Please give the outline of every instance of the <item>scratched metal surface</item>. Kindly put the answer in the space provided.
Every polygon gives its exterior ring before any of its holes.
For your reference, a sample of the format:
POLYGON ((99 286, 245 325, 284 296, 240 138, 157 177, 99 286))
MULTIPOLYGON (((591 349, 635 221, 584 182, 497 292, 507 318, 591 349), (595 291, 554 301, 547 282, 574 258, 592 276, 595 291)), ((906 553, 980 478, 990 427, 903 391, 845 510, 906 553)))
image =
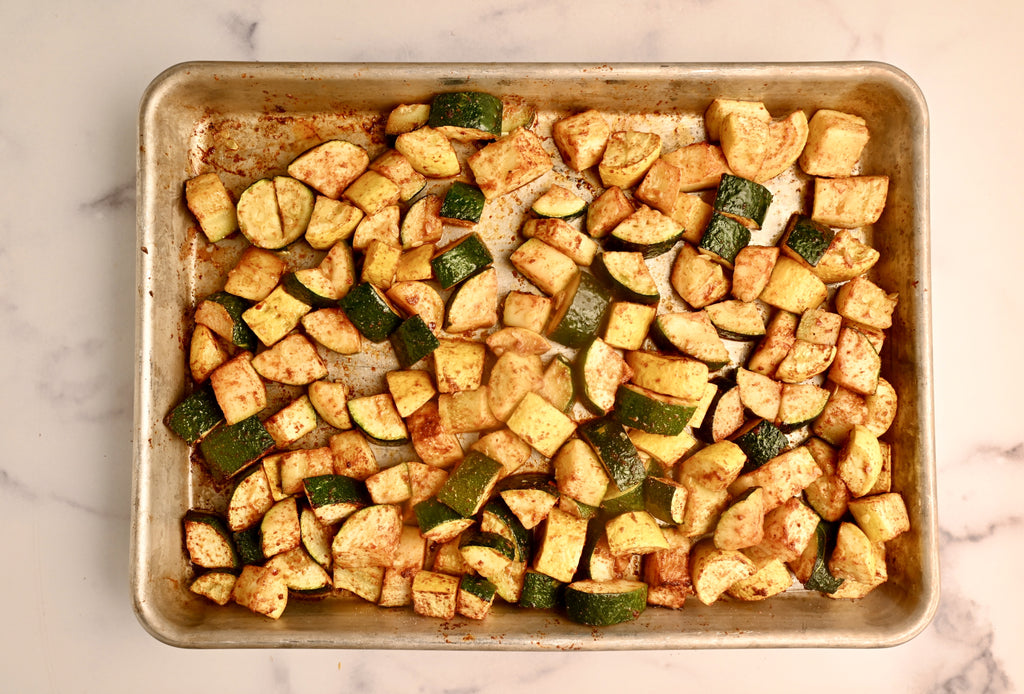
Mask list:
MULTIPOLYGON (((914 636, 932 619, 939 593, 932 401, 928 192, 928 117, 923 97, 909 76, 880 63, 599 65, 563 64, 304 64, 191 63, 174 66, 155 79, 142 100, 139 125, 136 416, 131 561, 132 599, 140 621, 156 638, 181 647, 310 647, 464 649, 661 649, 765 647, 871 647, 895 645, 914 636), (256 178, 282 172, 292 157, 332 136, 355 141, 374 155, 386 147, 382 118, 396 104, 428 101, 435 92, 458 87, 518 96, 538 106, 537 130, 552 155, 551 123, 584 107, 601 109, 615 129, 647 130, 662 135, 665 151, 704 138, 700 115, 714 96, 762 100, 774 116, 828 107, 865 116, 873 134, 861 162, 864 172, 891 176, 886 213, 875 227, 862 232, 883 254, 871 277, 901 296, 883 355, 883 373, 901 395, 897 421, 885 438, 894 448, 894 488, 906 498, 913 529, 889 545, 889 581, 861 601, 834 601, 798 588, 759 604, 725 600, 706 608, 693 598, 682 610, 649 609, 636 621, 602 630, 576 625, 557 614, 498 606, 482 623, 461 618, 448 622, 418 617, 407 609, 383 609, 355 600, 293 601, 276 623, 236 606, 220 608, 188 592, 191 574, 182 547, 180 519, 187 507, 223 505, 225 492, 213 487, 186 447, 162 425, 163 416, 185 395, 190 317, 197 299, 219 288, 245 243, 237 238, 212 246, 201 239, 183 202, 183 181, 197 173, 215 169, 235 195, 256 178)), ((563 168, 557 155, 555 171, 488 206, 478 229, 505 271, 526 207, 552 183, 566 185, 591 200, 600 187, 592 174, 582 178, 563 168)), ((365 351, 350 358, 327 354, 331 378, 345 378, 357 394, 383 391, 383 373, 397 365, 387 346, 364 343, 365 351)), ((766 184, 775 196, 769 216, 752 243, 774 244, 790 212, 809 208, 808 178, 792 170, 766 184)), ((668 284, 669 253, 651 263, 663 297, 660 313, 684 308, 668 284)), ((318 254, 299 242, 285 252, 290 265, 315 263, 318 254)), ((411 447, 376 448, 383 466, 412 456, 411 447)), ((501 272, 500 292, 527 286, 510 272, 501 272)), ((329 433, 319 430, 298 445, 314 445, 329 433)), ((284 402, 290 391, 276 389, 276 402, 284 402)), ((737 360, 746 348, 732 342, 737 360)), ((449 228, 445 239, 465 231, 449 228)))

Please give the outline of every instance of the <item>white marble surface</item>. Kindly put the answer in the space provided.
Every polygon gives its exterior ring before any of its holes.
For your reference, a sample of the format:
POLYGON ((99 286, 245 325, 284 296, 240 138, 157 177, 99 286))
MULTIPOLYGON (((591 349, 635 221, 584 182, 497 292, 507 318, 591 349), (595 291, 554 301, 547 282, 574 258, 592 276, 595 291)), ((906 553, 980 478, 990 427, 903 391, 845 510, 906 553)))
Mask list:
POLYGON ((790 691, 808 686, 833 691, 1006 692, 1024 689, 1022 569, 1024 450, 1016 396, 1024 384, 1012 354, 1019 354, 1024 308, 1015 287, 1024 250, 1016 206, 1024 148, 1021 39, 1024 5, 1010 0, 807 2, 717 0, 609 2, 400 2, 136 2, 105 0, 89 3, 45 1, 0 4, 0 37, 7 59, 0 81, 0 343, 5 375, 0 412, 0 518, 4 539, 0 594, 5 595, 0 672, 5 692, 234 691, 547 691, 558 689, 629 691, 641 677, 646 689, 790 691), (159 644, 137 624, 129 600, 128 563, 133 361, 135 133, 138 100, 149 81, 172 63, 195 59, 339 61, 694 61, 881 60, 898 66, 917 80, 929 102, 932 131, 932 230, 936 411, 943 594, 937 617, 922 635, 903 646, 873 651, 771 651, 508 654, 308 651, 186 651, 159 644))

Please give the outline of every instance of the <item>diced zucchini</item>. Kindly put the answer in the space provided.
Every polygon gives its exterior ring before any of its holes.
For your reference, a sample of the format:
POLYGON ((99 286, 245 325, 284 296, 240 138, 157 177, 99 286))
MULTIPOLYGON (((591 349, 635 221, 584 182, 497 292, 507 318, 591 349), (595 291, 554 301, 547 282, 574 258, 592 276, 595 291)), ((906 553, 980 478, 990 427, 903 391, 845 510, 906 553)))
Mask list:
POLYGON ((755 415, 772 422, 777 418, 780 405, 783 384, 756 372, 750 371, 741 367, 737 369, 736 374, 737 385, 740 389, 740 396, 742 404, 755 415))
POLYGON ((750 242, 750 230, 735 220, 720 213, 712 213, 711 218, 698 245, 698 249, 728 267, 732 269, 737 253, 750 242))
POLYGON ((540 532, 540 543, 533 562, 534 569, 564 583, 571 581, 576 572, 586 540, 588 522, 564 512, 557 508, 553 508, 550 513, 540 532))
POLYGON ((723 265, 700 253, 693 246, 684 245, 679 251, 673 264, 670 279, 672 286, 693 309, 698 310, 727 297, 730 289, 730 283, 723 270, 723 265))
POLYGON ((652 258, 669 251, 682 236, 684 228, 673 219, 652 208, 643 205, 612 229, 608 241, 609 249, 640 252, 646 258, 652 258))
POLYGON ((236 570, 239 564, 239 560, 228 525, 223 517, 212 512, 191 509, 187 512, 182 520, 186 550, 192 563, 203 568, 236 570))
POLYGON ((262 518, 260 524, 261 549, 265 557, 269 558, 300 546, 301 542, 301 529, 299 521, 296 498, 291 495, 275 503, 262 518))
POLYGON ((706 605, 712 605, 735 582, 752 575, 756 570, 753 562, 743 554, 735 550, 718 549, 711 539, 705 539, 696 544, 691 553, 691 576, 694 589, 699 600, 706 605))
POLYGON ((404 251, 400 258, 395 277, 396 283, 427 280, 433 279, 433 271, 430 261, 436 250, 434 243, 426 243, 426 244, 404 251))
POLYGON ((310 476, 303 480, 303 491, 317 519, 326 525, 333 525, 343 520, 356 511, 368 505, 370 501, 365 484, 351 477, 333 474, 310 476))
POLYGON ((723 440, 708 445, 682 461, 677 470, 679 482, 690 480, 709 490, 726 490, 742 472, 747 459, 743 449, 733 441, 723 440))
POLYGON ((368 283, 386 291, 392 286, 399 259, 401 254, 401 249, 398 245, 378 239, 372 239, 365 250, 361 278, 362 282, 368 283))
POLYGON ((610 134, 598 167, 601 182, 606 186, 618 186, 622 188, 629 188, 637 184, 661 153, 661 137, 654 133, 634 131, 617 131, 610 134))
POLYGON ((551 308, 551 300, 547 297, 531 293, 512 290, 505 296, 502 315, 502 322, 506 327, 519 328, 525 328, 537 333, 541 333, 547 325, 551 308))
POLYGON ((343 140, 330 140, 314 147, 300 155, 288 165, 288 175, 308 185, 329 198, 339 199, 344 190, 365 171, 369 163, 369 158, 365 150, 357 145, 343 140))
POLYGON ((362 210, 349 202, 336 200, 322 195, 317 195, 312 213, 304 235, 305 240, 315 249, 322 250, 328 249, 339 241, 348 239, 364 216, 362 210))
POLYGON ((222 421, 224 417, 211 385, 207 384, 192 393, 181 401, 168 415, 166 419, 167 426, 176 434, 190 444, 199 442, 222 421))
POLYGON ((533 569, 529 568, 526 572, 520 599, 518 603, 521 607, 540 609, 553 609, 564 602, 564 583, 533 569))
POLYGON ((189 586, 190 591, 207 598, 219 605, 226 605, 231 599, 237 576, 225 571, 210 571, 196 577, 189 586))
POLYGON ((503 105, 500 98, 483 92, 450 92, 435 95, 430 106, 428 125, 441 131, 446 136, 456 141, 491 140, 501 135, 503 105))
POLYGON ((661 157, 654 162, 635 191, 637 199, 649 205, 653 208, 671 217, 677 201, 681 193, 682 171, 661 157))
POLYGON ((760 184, 750 180, 729 174, 722 174, 714 202, 714 209, 720 213, 730 217, 753 229, 760 229, 766 216, 773 197, 769 190, 760 184))
POLYGON ((554 295, 562 291, 579 273, 578 267, 572 259, 539 239, 530 238, 510 254, 509 260, 513 267, 529 281, 547 294, 554 295))
POLYGON ((634 511, 621 514, 613 518, 606 523, 606 532, 609 549, 613 555, 619 556, 629 554, 647 554, 668 548, 668 543, 653 516, 646 511, 634 511))
POLYGON ((494 600, 496 593, 495 585, 489 580, 481 576, 474 576, 470 574, 464 574, 460 581, 457 603, 457 613, 471 619, 484 619, 487 615, 494 600))
POLYGON ((209 433, 200 443, 200 449, 205 465, 214 479, 222 481, 229 478, 273 449, 276 443, 261 421, 255 415, 234 424, 221 426, 209 433))
POLYGON ((631 379, 633 383, 656 392, 693 402, 698 402, 703 394, 708 377, 708 369, 705 363, 684 357, 660 354, 655 352, 631 351, 625 354, 625 360, 633 371, 631 379))
POLYGON ((430 498, 417 504, 413 508, 421 534, 427 539, 436 543, 444 543, 456 538, 476 522, 471 518, 466 518, 450 507, 434 498, 430 498))
POLYGON ((762 315, 756 304, 733 299, 722 301, 706 306, 704 310, 716 330, 723 339, 746 341, 759 338, 764 335, 766 331, 762 315))
POLYGON ((898 301, 897 293, 890 294, 866 278, 858 277, 841 286, 836 294, 835 301, 836 311, 845 318, 880 330, 889 329, 892 324, 892 316, 898 301))
POLYGON ((189 345, 189 371, 194 381, 198 383, 205 381, 214 370, 229 359, 229 354, 213 331, 201 324, 196 324, 193 330, 189 345))
POLYGON ((799 318, 791 313, 784 311, 777 311, 768 324, 765 336, 748 360, 747 369, 770 377, 774 375, 779 364, 787 356, 795 341, 795 331, 798 325, 799 318))
POLYGON ((767 156, 770 143, 770 133, 768 122, 758 115, 750 115, 743 113, 734 112, 726 115, 720 126, 720 138, 722 150, 730 167, 737 175, 751 180, 757 177, 767 156))
POLYGON ((365 479, 366 488, 374 504, 401 504, 409 500, 412 494, 408 463, 399 463, 390 467, 385 468, 365 479))
POLYGON ((468 158, 467 163, 486 199, 491 200, 517 189, 545 174, 553 168, 551 157, 543 147, 539 137, 526 128, 518 128, 482 148, 468 158))
POLYGON ((828 559, 831 555, 835 545, 836 537, 839 528, 838 524, 821 521, 816 525, 814 538, 805 550, 804 554, 813 557, 807 578, 802 581, 806 589, 819 591, 828 594, 834 593, 843 584, 844 579, 835 577, 828 568, 828 559))
MULTIPOLYGON (((697 441, 687 430, 675 436, 664 436, 650 433, 637 429, 629 429, 628 435, 638 450, 646 453, 663 466, 671 467, 697 445, 697 441)), ((691 416, 690 424, 694 425, 694 420, 691 416)))
POLYGON ((646 477, 643 483, 645 508, 648 513, 662 522, 670 524, 678 524, 683 522, 685 506, 688 493, 685 486, 667 478, 657 477, 646 477))
POLYGON ((798 493, 821 475, 821 471, 808 449, 804 446, 799 446, 782 453, 752 472, 741 474, 729 488, 731 494, 738 495, 747 489, 758 486, 764 489, 765 511, 770 511, 798 493))
POLYGON ((429 118, 430 104, 401 104, 392 109, 389 113, 385 125, 385 133, 392 136, 411 131, 426 125, 429 118))
POLYGON ((493 262, 493 258, 487 247, 478 234, 474 232, 466 235, 455 240, 437 251, 431 261, 434 273, 442 288, 446 289, 456 285, 493 262))
POLYGON ((571 348, 579 348, 597 336, 609 304, 609 295, 589 273, 579 272, 571 279, 566 287, 554 296, 552 313, 546 333, 550 339, 571 348))
POLYGON ((575 423, 560 410, 536 393, 531 392, 526 395, 512 413, 506 423, 510 430, 545 456, 552 457, 576 429, 575 423))
POLYGON ((477 186, 460 181, 455 181, 447 191, 438 214, 443 221, 450 224, 467 227, 472 227, 481 220, 486 200, 482 191, 477 186))
POLYGON ((395 406, 391 395, 387 393, 372 395, 349 399, 347 404, 352 422, 374 442, 383 445, 401 445, 409 442, 409 435, 405 425, 395 406))
POLYGON ((663 159, 677 168, 681 171, 680 190, 684 192, 691 192, 718 187, 722 173, 731 173, 726 160, 720 146, 707 142, 697 142, 679 148, 663 155, 663 159))
POLYGON ((656 342, 706 363, 710 371, 716 371, 730 362, 729 353, 710 320, 704 311, 691 312, 663 314, 658 316, 653 324, 651 333, 656 342))
POLYGON ((372 241, 377 240, 387 243, 392 246, 401 246, 400 219, 401 215, 398 205, 389 205, 372 215, 366 216, 359 222, 351 238, 351 245, 354 250, 364 251, 368 248, 372 241))
POLYGON ((265 472, 262 466, 252 466, 236 483, 230 498, 227 514, 227 519, 230 530, 234 532, 244 530, 258 523, 261 518, 273 505, 275 501, 265 472))
POLYGON ((215 292, 202 301, 197 307, 194 319, 197 324, 204 325, 231 344, 244 350, 255 350, 257 344, 255 335, 243 318, 244 313, 250 306, 249 302, 244 299, 225 292, 215 292))
POLYGON ((412 600, 414 610, 418 615, 448 620, 453 619, 456 613, 461 578, 431 571, 418 571, 413 579, 412 600))
POLYGON ((857 329, 850 327, 843 327, 839 335, 835 357, 829 369, 828 376, 829 380, 849 390, 866 395, 874 394, 878 386, 881 368, 881 359, 866 336, 857 329))
POLYGON ((483 435, 472 444, 471 449, 481 452, 502 464, 504 476, 510 475, 523 466, 529 459, 531 455, 531 447, 506 428, 496 430, 483 435))
POLYGON ((633 384, 623 384, 618 387, 612 416, 623 425, 660 435, 673 436, 681 433, 695 410, 695 406, 679 399, 654 392, 633 384))
POLYGON ((458 465, 438 492, 437 499, 452 508, 464 517, 474 516, 484 505, 492 492, 503 470, 503 466, 498 462, 477 451, 471 451, 458 465))
POLYGON ((305 596, 314 596, 329 593, 332 587, 332 578, 324 568, 312 558, 306 550, 300 546, 285 552, 277 554, 266 563, 267 568, 279 570, 289 590, 305 596))
POLYGON ((544 242, 572 259, 577 265, 590 266, 599 249, 597 241, 577 230, 563 219, 529 219, 523 226, 523 235, 529 238, 536 238, 544 242))
POLYGON ((595 338, 578 352, 574 370, 574 378, 585 405, 595 413, 604 414, 608 413, 615 403, 617 391, 620 385, 628 381, 632 375, 632 371, 620 353, 599 338, 595 338))
POLYGON ((635 303, 650 304, 657 304, 661 297, 656 283, 645 261, 642 252, 604 252, 597 256, 592 268, 595 275, 616 298, 635 303))
POLYGON ((575 400, 575 388, 572 370, 572 366, 564 356, 559 354, 550 361, 543 374, 541 384, 536 392, 542 397, 562 412, 568 412, 575 400))
POLYGON ((574 171, 582 171, 599 163, 605 150, 611 131, 606 120, 598 111, 590 109, 558 120, 552 127, 553 139, 565 163, 574 171))
POLYGON ((607 626, 634 620, 646 609, 648 585, 639 581, 624 579, 607 581, 584 580, 571 583, 565 588, 565 601, 567 613, 570 619, 577 623, 595 626, 607 626))
POLYGON ((743 468, 744 473, 753 471, 777 456, 788 446, 788 440, 784 433, 767 420, 760 419, 749 422, 733 435, 731 439, 747 458, 743 468))
POLYGON ((482 343, 459 339, 446 339, 440 339, 440 345, 433 353, 437 388, 440 393, 451 393, 478 389, 482 383, 486 346, 482 343))
POLYGON ((444 328, 447 332, 455 334, 493 326, 498 320, 498 273, 494 267, 485 267, 459 284, 452 292, 448 301, 444 328))
POLYGON ((538 473, 522 473, 509 476, 501 480, 497 487, 500 497, 527 530, 531 530, 544 520, 558 501, 559 493, 556 485, 549 475, 538 473))
POLYGON ((537 110, 535 105, 516 95, 503 95, 502 100, 503 105, 502 118, 502 134, 506 134, 519 127, 532 128, 537 122, 537 110))
POLYGON ((373 342, 381 342, 388 338, 400 325, 402 319, 379 288, 364 282, 354 287, 338 304, 363 337, 373 342))
POLYGON ((554 218, 566 220, 575 218, 580 216, 586 211, 587 205, 586 201, 568 189, 554 184, 531 205, 531 211, 539 217, 546 218, 554 218))
POLYGON ((726 550, 739 550, 758 545, 763 540, 763 523, 764 517, 763 492, 758 486, 741 493, 722 513, 716 525, 713 538, 716 547, 726 550))
POLYGON ((783 118, 773 120, 769 122, 769 144, 765 157, 755 178, 757 182, 765 182, 783 173, 798 160, 805 147, 809 132, 809 124, 806 114, 798 108, 783 118))
POLYGON ((858 116, 829 109, 818 109, 809 120, 807 141, 799 160, 801 168, 808 174, 814 176, 847 176, 851 174, 869 138, 869 133, 865 119, 858 116))
POLYGON ((289 385, 307 385, 315 381, 326 377, 328 373, 326 365, 309 339, 300 333, 294 333, 284 338, 268 349, 261 352, 251 359, 251 365, 258 374, 266 379, 289 385))
POLYGON ((871 225, 878 221, 884 209, 888 190, 889 176, 855 176, 839 178, 823 178, 819 177, 815 179, 813 204, 811 217, 816 221, 830 226, 851 229, 871 225))
POLYGON ((805 262, 811 266, 816 266, 829 247, 834 237, 834 232, 826 226, 802 215, 794 214, 788 224, 780 243, 783 252, 789 256, 805 262))
POLYGON ((216 243, 233 233, 238 227, 234 202, 220 178, 216 172, 209 172, 190 179, 185 184, 186 204, 199 223, 201 229, 209 242, 216 243))
POLYGON ((578 428, 581 438, 591 446, 608 475, 620 490, 630 489, 641 483, 646 474, 645 466, 637 450, 622 425, 617 421, 608 417, 601 417, 581 424, 578 428))
POLYGON ((738 385, 729 387, 723 386, 718 388, 696 433, 701 440, 712 443, 721 441, 727 438, 737 431, 745 422, 744 408, 741 396, 741 392, 738 385))
POLYGON ((393 284, 386 294, 387 298, 408 315, 419 315, 427 326, 436 336, 442 328, 445 314, 445 304, 437 290, 428 283, 421 281, 404 281, 393 284))
POLYGON ((858 524, 870 541, 877 543, 882 543, 891 540, 910 529, 910 523, 905 503, 900 493, 886 493, 863 497, 850 502, 849 509, 858 524))
POLYGON ((278 569, 261 566, 248 565, 243 568, 235 584, 232 596, 235 602, 258 614, 264 615, 272 619, 278 619, 283 613, 287 605, 288 589, 282 572, 278 569))
POLYGON ((361 348, 361 336, 359 331, 349 319, 343 310, 339 308, 325 308, 305 314, 300 321, 305 332, 318 343, 330 350, 340 354, 357 354, 361 348))
POLYGON ((586 229, 589 235, 594 238, 603 238, 635 211, 632 203, 619 186, 611 186, 600 195, 589 207, 587 213, 586 229))
POLYGON ((822 412, 829 398, 828 390, 810 383, 799 383, 795 384, 783 383, 777 418, 778 426, 784 431, 791 431, 808 424, 817 418, 822 412))
POLYGON ((830 245, 812 271, 824 282, 829 284, 849 281, 868 272, 880 258, 879 251, 861 242, 849 230, 841 229, 835 235, 830 245))
POLYGON ((351 422, 347 408, 346 401, 348 394, 348 388, 345 383, 322 380, 309 384, 307 392, 311 403, 316 410, 321 419, 331 426, 338 429, 351 429, 351 422))
POLYGON ((784 383, 799 383, 807 380, 825 371, 835 359, 836 347, 830 345, 813 343, 802 340, 794 340, 792 347, 777 367, 775 373, 775 379, 784 383))
POLYGON ((603 338, 612 347, 627 350, 636 350, 642 347, 657 313, 657 307, 649 304, 642 304, 620 301, 614 301, 609 305, 603 338))
POLYGON ((446 178, 458 175, 462 168, 454 148, 448 138, 440 130, 425 126, 398 135, 395 141, 395 149, 405 156, 414 170, 428 178, 446 178))
POLYGON ((773 269, 779 255, 779 248, 772 246, 758 246, 750 245, 740 249, 734 260, 734 267, 732 279, 731 293, 736 299, 747 302, 751 302, 757 299, 769 281, 773 269))
POLYGON ((372 505, 358 510, 346 518, 332 542, 332 552, 335 565, 352 568, 383 567, 392 565, 399 545, 402 533, 402 521, 400 507, 393 505, 372 505))
POLYGON ((400 152, 394 149, 388 149, 369 164, 369 169, 385 176, 397 185, 400 190, 400 201, 407 202, 416 196, 426 186, 426 178, 414 169, 408 159, 400 152))
POLYGON ((815 308, 826 300, 828 293, 825 284, 805 266, 786 256, 780 256, 775 265, 768 283, 758 298, 766 303, 791 313, 801 314, 810 309, 815 308))
POLYGON ((526 561, 532 554, 532 534, 512 511, 502 497, 496 496, 489 500, 486 505, 482 508, 480 518, 480 530, 484 532, 495 533, 509 540, 512 544, 514 551, 513 561, 526 561))
POLYGON ((402 322, 391 336, 392 344, 399 363, 403 368, 409 368, 430 354, 441 345, 438 339, 419 315, 414 315, 408 319, 402 322))
POLYGON ((310 305, 288 294, 282 286, 278 285, 266 298, 246 310, 242 315, 243 319, 264 346, 271 346, 298 326, 302 317, 311 311, 310 305))
POLYGON ((543 380, 543 365, 538 355, 525 355, 510 351, 502 354, 492 367, 488 385, 488 402, 492 413, 499 421, 506 421, 528 392, 534 392, 543 380))

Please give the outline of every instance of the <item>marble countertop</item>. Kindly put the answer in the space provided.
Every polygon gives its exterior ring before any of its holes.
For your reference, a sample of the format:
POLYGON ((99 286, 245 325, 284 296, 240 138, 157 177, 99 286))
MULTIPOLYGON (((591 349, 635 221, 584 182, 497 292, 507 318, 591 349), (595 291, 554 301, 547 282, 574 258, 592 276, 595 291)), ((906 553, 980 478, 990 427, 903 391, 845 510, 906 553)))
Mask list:
POLYGON ((837 691, 1008 692, 1024 688, 1024 598, 1017 582, 1024 528, 1017 492, 1024 483, 1024 447, 1013 394, 1024 389, 1022 374, 1001 360, 1018 352, 1024 306, 1013 287, 1024 248, 1011 207, 1024 159, 1023 98, 1015 86, 1024 65, 1017 43, 1024 20, 1024 5, 1003 0, 857 3, 714 0, 573 3, 566 0, 490 4, 464 1, 347 3, 228 1, 155 4, 122 0, 82 3, 48 1, 0 6, 0 37, 10 57, 0 82, 0 351, 7 365, 0 429, 6 442, 0 461, 0 516, 7 540, 0 587, 10 598, 0 668, 6 692, 176 691, 191 688, 288 692, 325 684, 329 691, 540 691, 575 687, 611 692, 642 680, 646 688, 676 685, 704 689, 786 691, 809 686, 837 691), (506 61, 645 62, 878 60, 904 69, 918 84, 928 100, 931 128, 931 193, 935 403, 942 594, 937 616, 922 634, 902 646, 878 650, 541 653, 183 650, 161 644, 146 633, 133 615, 128 580, 134 362, 136 124, 140 97, 151 79, 173 64, 189 60, 328 61, 506 61))

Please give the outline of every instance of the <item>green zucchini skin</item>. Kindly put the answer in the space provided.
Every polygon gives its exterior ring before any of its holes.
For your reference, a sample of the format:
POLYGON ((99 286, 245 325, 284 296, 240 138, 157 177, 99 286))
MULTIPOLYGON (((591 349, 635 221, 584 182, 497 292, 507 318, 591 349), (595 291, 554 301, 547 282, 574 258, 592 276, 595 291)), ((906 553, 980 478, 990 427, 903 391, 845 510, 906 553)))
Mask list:
POLYGON ((751 220, 759 229, 763 223, 773 198, 772 194, 766 187, 753 181, 729 174, 723 173, 717 191, 713 206, 716 211, 751 220))
POLYGON ((308 500, 313 507, 345 503, 371 505, 371 499, 365 485, 362 481, 342 475, 331 474, 304 478, 303 484, 308 500))
POLYGON ((509 532, 512 536, 516 551, 515 561, 525 561, 532 555, 533 545, 533 539, 531 531, 526 528, 501 497, 496 495, 485 504, 481 512, 483 514, 490 514, 500 522, 509 532))
POLYGON ((657 477, 648 477, 644 479, 643 488, 645 510, 657 519, 665 523, 672 524, 682 523, 684 519, 683 514, 679 512, 684 507, 686 490, 681 484, 669 479, 657 477), (681 498, 684 503, 679 503, 681 498))
POLYGON ((539 609, 554 609, 564 604, 564 593, 566 584, 531 568, 527 568, 520 599, 518 603, 521 607, 539 609))
POLYGON ((569 584, 565 592, 566 611, 570 619, 578 623, 593 626, 608 626, 636 619, 646 609, 647 591, 647 584, 637 581, 629 581, 622 580, 622 584, 628 584, 628 588, 618 591, 603 593, 592 593, 582 589, 589 581, 580 581, 569 584))
POLYGON ((463 533, 458 544, 460 549, 467 547, 481 547, 494 550, 512 561, 515 556, 515 547, 512 541, 496 533, 475 530, 463 533))
POLYGON ((606 471, 620 490, 628 490, 640 484, 646 475, 646 470, 635 446, 629 438, 622 424, 609 416, 597 418, 579 425, 577 432, 594 450, 606 471))
POLYGON ((835 234, 830 228, 802 215, 794 215, 790 220, 784 239, 784 246, 812 266, 816 266, 831 244, 835 234))
POLYGON ((420 315, 416 314, 401 323, 390 337, 397 358, 402 368, 409 368, 431 353, 440 346, 439 340, 425 323, 420 315))
POLYGON ((493 263, 493 257, 486 245, 478 234, 474 232, 462 237, 437 252, 430 262, 435 276, 443 289, 447 289, 452 287, 493 263))
POLYGON ((202 439, 220 423, 224 420, 224 416, 218 403, 211 385, 206 383, 183 400, 170 412, 165 421, 168 427, 176 434, 190 444, 195 444, 202 439))
POLYGON ((242 315, 252 304, 247 300, 224 291, 218 291, 205 299, 219 304, 225 308, 233 323, 231 344, 243 350, 254 351, 258 348, 259 342, 255 334, 242 317, 242 315))
POLYGON ((481 576, 475 576, 471 574, 463 574, 460 581, 460 589, 486 602, 493 600, 496 593, 496 586, 489 580, 481 576))
POLYGON ((697 248, 718 257, 730 265, 734 263, 736 255, 741 249, 749 244, 751 237, 750 230, 737 221, 714 211, 697 248))
POLYGON ((267 560, 262 548, 260 523, 258 523, 243 530, 234 532, 232 535, 235 546, 240 562, 244 565, 261 565, 267 560))
POLYGON ((473 516, 485 501, 484 497, 489 494, 503 469, 500 463, 477 451, 470 451, 449 477, 437 494, 437 499, 465 517, 473 516))
POLYGON ((789 444, 788 438, 779 428, 766 420, 760 420, 752 423, 742 429, 733 436, 732 440, 746 455, 747 459, 742 470, 744 474, 760 467, 781 453, 789 444))
POLYGON ((403 321, 399 315, 376 287, 369 283, 365 282, 352 288, 346 296, 339 300, 338 305, 361 334, 372 342, 381 342, 388 338, 403 321))
POLYGON ((572 283, 564 290, 565 294, 556 297, 556 306, 560 302, 567 302, 562 317, 554 316, 548 332, 548 337, 554 341, 571 348, 581 348, 598 335, 610 302, 609 293, 588 273, 581 271, 578 275, 579 283, 574 287, 572 283))
POLYGON ((451 92, 438 94, 432 100, 428 122, 429 126, 435 128, 450 127, 480 131, 480 138, 501 136, 502 130, 502 122, 503 104, 500 98, 483 92, 451 92))
POLYGON ((220 426, 211 432, 200 443, 200 451, 206 466, 212 477, 218 481, 224 481, 232 477, 251 463, 273 450, 276 444, 258 416, 254 415, 231 425, 220 426))
POLYGON ((293 271, 285 274, 281 281, 282 286, 287 293, 293 297, 314 308, 325 308, 337 306, 337 300, 317 293, 314 289, 303 283, 301 275, 293 271))
POLYGON ((440 218, 455 224, 472 226, 479 222, 482 216, 486 200, 484 195, 480 188, 474 185, 459 181, 454 181, 446 193, 439 214, 440 218))
POLYGON ((624 301, 652 305, 658 304, 661 298, 656 286, 652 290, 639 287, 635 281, 630 282, 630 278, 624 276, 613 267, 609 268, 607 253, 600 253, 596 257, 591 269, 594 275, 603 286, 607 288, 613 297, 624 301))
POLYGON ((673 436, 681 434, 697 406, 668 401, 670 396, 661 396, 635 385, 620 385, 616 393, 616 400, 612 414, 617 421, 626 426, 660 435, 673 436))
POLYGON ((809 590, 814 590, 829 594, 835 593, 843 583, 844 579, 833 576, 828 567, 828 559, 835 546, 839 524, 821 520, 816 527, 814 540, 817 546, 817 556, 810 576, 804 587, 809 590))

